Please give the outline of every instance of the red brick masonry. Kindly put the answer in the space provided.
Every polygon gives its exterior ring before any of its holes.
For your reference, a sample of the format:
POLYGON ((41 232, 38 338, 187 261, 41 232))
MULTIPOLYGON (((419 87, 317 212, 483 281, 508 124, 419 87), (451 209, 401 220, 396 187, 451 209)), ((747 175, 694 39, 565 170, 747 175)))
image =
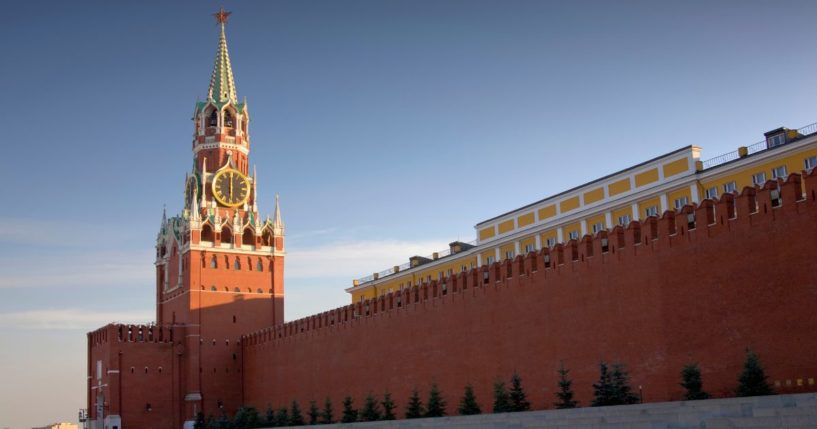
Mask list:
POLYGON ((782 392, 816 391, 817 362, 817 172, 812 172, 801 185, 800 175, 792 174, 785 183, 768 182, 763 189, 746 188, 739 196, 726 195, 718 202, 709 201, 610 231, 458 275, 420 287, 276 326, 243 337, 243 403, 264 409, 269 404, 277 407, 298 399, 301 405, 331 397, 338 411, 343 397, 350 394, 360 406, 367 393, 391 392, 401 412, 413 386, 426 395, 431 382, 439 383, 453 413, 465 384, 472 383, 483 409, 490 408, 492 383, 518 370, 535 409, 552 407, 560 362, 570 368, 580 405, 589 405, 600 360, 624 363, 632 376, 633 387, 642 386, 645 402, 681 399, 679 372, 685 363, 696 360, 701 365, 705 389, 718 396, 729 396, 735 388, 747 346, 758 352, 772 381, 780 381, 782 392))

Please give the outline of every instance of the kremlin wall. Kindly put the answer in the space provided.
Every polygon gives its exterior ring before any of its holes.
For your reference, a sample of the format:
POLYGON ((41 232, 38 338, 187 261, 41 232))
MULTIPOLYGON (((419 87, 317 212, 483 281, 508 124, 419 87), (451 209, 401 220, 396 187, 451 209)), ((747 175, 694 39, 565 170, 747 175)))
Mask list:
POLYGON ((778 393, 817 392, 817 278, 817 124, 794 130, 782 128, 766 133, 766 140, 712 160, 700 161, 700 148, 691 145, 477 224, 475 243, 453 242, 449 254, 412 258, 410 263, 358 280, 349 289, 353 304, 284 324, 285 229, 277 196, 273 217, 261 217, 256 168, 250 169, 249 108, 238 99, 224 30, 230 13, 222 9, 215 15, 221 30, 207 98, 194 106, 193 167, 185 179, 183 211, 175 216, 163 215, 156 241, 156 324, 144 325, 112 323, 87 334, 87 404, 90 429, 192 428, 197 416, 231 416, 243 405, 262 409, 331 399, 337 411, 347 395, 359 406, 368 394, 392 393, 399 417, 413 388, 425 394, 432 383, 438 384, 452 410, 467 384, 473 385, 479 402, 488 410, 493 382, 520 374, 534 410, 552 407, 559 366, 568 367, 580 406, 589 406, 600 362, 624 363, 645 403, 681 399, 679 372, 686 363, 699 362, 705 390, 717 397, 732 397, 747 347, 758 353, 778 393))
POLYGON ((264 409, 268 403, 278 407, 296 399, 303 404, 329 397, 337 404, 348 394, 360 404, 368 393, 391 392, 398 405, 405 404, 414 386, 425 393, 433 381, 439 385, 451 404, 460 398, 464 385, 473 383, 478 399, 489 404, 493 382, 517 372, 522 376, 535 410, 552 406, 560 362, 571 370, 578 401, 589 406, 600 360, 624 363, 630 372, 633 386, 642 386, 645 402, 682 399, 678 373, 685 364, 697 360, 703 369, 704 388, 717 396, 732 396, 747 347, 759 353, 778 392, 816 391, 817 328, 817 285, 813 269, 817 254, 817 170, 802 178, 792 173, 785 183, 770 181, 761 189, 745 188, 739 196, 728 194, 716 201, 708 200, 606 232, 480 268, 374 300, 368 300, 243 336, 244 403, 264 409))

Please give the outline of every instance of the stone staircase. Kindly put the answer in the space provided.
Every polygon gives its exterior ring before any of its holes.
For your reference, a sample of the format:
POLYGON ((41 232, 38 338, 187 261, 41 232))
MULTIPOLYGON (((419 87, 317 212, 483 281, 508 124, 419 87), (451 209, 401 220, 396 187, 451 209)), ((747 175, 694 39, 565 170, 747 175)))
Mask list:
POLYGON ((325 425, 326 428, 413 429, 428 428, 465 428, 488 429, 521 428, 568 429, 735 429, 740 428, 763 429, 781 428, 796 429, 817 429, 817 393, 798 394, 743 398, 712 399, 708 400, 654 403, 624 406, 579 408, 568 410, 551 410, 517 413, 495 414, 362 423, 325 425))

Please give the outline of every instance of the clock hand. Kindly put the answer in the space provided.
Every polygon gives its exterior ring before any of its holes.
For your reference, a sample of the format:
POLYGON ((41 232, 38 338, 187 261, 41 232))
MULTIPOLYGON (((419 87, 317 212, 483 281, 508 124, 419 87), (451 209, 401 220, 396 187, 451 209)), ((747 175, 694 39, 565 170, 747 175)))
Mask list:
POLYGON ((233 181, 234 183, 233 177, 233 173, 230 173, 230 199, 232 202, 233 196, 233 181))

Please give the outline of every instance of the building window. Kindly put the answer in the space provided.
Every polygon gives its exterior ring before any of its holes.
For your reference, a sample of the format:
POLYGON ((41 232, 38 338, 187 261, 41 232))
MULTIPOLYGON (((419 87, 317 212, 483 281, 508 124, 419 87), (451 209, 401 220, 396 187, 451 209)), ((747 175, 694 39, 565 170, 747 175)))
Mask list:
POLYGON ((717 187, 711 187, 705 191, 706 197, 708 199, 716 199, 718 196, 718 191, 717 187))
POLYGON ((453 277, 453 269, 448 269, 447 274, 447 276, 451 277, 452 275, 453 277))
POLYGON ((684 206, 688 204, 688 197, 684 196, 677 199, 675 199, 674 203, 676 210, 678 210, 684 207, 684 206))
POLYGON ((768 138, 768 147, 774 147, 782 145, 785 143, 785 138, 784 134, 779 134, 768 138))
POLYGON ((217 268, 217 258, 214 254, 211 258, 210 264, 210 268, 217 268))
POLYGON ((238 257, 236 257, 234 261, 234 268, 235 270, 239 270, 241 269, 241 265, 240 261, 238 257))
POLYGON ((594 234, 599 232, 605 229, 604 226, 604 224, 599 222, 592 225, 592 230, 594 234))
POLYGON ((724 193, 735 193, 737 190, 736 184, 735 180, 730 182, 726 183, 723 185, 724 189, 724 193))
POLYGON ((646 217, 655 216, 659 215, 658 214, 658 210, 656 206, 649 206, 651 207, 647 207, 645 210, 646 217))
POLYGON ((514 255, 514 251, 512 250, 510 250, 505 252, 505 259, 513 259, 514 255))
POLYGON ((570 231, 568 235, 570 240, 575 240, 579 238, 579 232, 574 230, 575 231, 570 231))
POLYGON ((461 268, 461 272, 466 272, 468 267, 466 266, 468 265, 462 265, 461 268))
POLYGON ((492 256, 488 256, 487 259, 487 264, 490 265, 494 263, 494 257, 492 256))
POLYGON ((234 288, 234 292, 240 292, 240 288, 236 287, 234 288))
POLYGON ((548 238, 547 240, 546 238, 546 243, 547 247, 554 247, 556 244, 556 239, 554 238, 548 238))
POLYGON ((753 174, 752 177, 752 183, 755 185, 762 186, 766 181, 766 173, 764 172, 758 172, 760 173, 753 174))
POLYGON ((535 246, 532 244, 527 244, 525 247, 525 253, 529 253, 534 251, 535 246))
POLYGON ((784 179, 787 175, 787 170, 786 166, 779 166, 772 169, 772 177, 775 179, 779 178, 784 179))
POLYGON ((618 217, 618 224, 626 227, 631 221, 630 216, 628 215, 623 215, 618 217))
POLYGON ((806 158, 804 161, 805 169, 809 170, 814 168, 817 164, 817 156, 811 156, 813 157, 806 158))
POLYGON ((216 286, 211 286, 210 290, 216 292, 214 291, 218 291, 217 290, 216 286))
POLYGON ((257 288, 257 291, 255 291, 259 294, 262 294, 263 292, 264 291, 260 288, 257 288))
POLYGON ((257 261, 256 267, 256 271, 260 271, 259 272, 263 271, 263 264, 260 258, 257 261))

